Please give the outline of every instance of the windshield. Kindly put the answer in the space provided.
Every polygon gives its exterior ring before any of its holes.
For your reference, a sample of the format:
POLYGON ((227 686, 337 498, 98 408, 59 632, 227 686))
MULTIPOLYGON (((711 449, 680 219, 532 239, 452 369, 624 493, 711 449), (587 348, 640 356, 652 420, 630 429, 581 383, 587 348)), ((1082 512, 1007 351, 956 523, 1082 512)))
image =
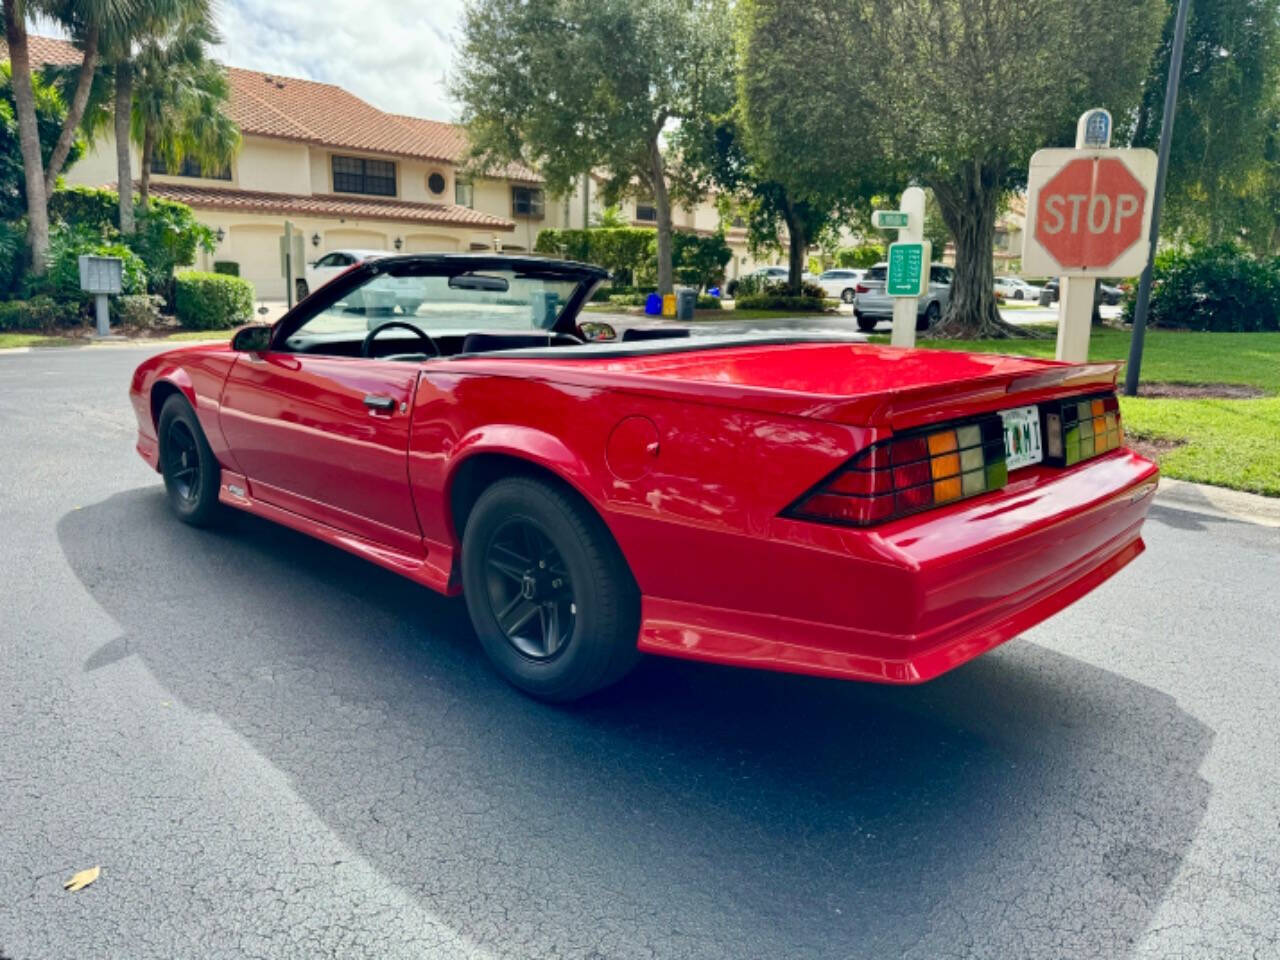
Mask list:
POLYGON ((305 334, 361 334, 381 322, 396 319, 408 320, 428 333, 492 330, 552 330, 578 284, 576 280, 534 278, 510 269, 488 269, 451 277, 442 275, 412 276, 376 275, 307 321, 298 331, 305 334))

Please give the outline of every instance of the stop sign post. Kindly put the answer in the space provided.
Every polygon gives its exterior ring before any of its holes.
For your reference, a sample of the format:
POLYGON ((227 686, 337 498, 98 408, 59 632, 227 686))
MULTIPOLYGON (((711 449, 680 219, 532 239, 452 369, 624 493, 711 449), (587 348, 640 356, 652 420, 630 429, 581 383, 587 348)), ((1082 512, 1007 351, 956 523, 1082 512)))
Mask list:
POLYGON ((1063 360, 1086 361, 1096 278, 1136 276, 1146 265, 1156 157, 1152 150, 1085 147, 1089 118, 1101 111, 1092 111, 1081 118, 1076 149, 1042 149, 1032 157, 1028 182, 1028 215, 1023 244, 1023 272, 1029 275, 1061 276, 1057 357, 1063 360))

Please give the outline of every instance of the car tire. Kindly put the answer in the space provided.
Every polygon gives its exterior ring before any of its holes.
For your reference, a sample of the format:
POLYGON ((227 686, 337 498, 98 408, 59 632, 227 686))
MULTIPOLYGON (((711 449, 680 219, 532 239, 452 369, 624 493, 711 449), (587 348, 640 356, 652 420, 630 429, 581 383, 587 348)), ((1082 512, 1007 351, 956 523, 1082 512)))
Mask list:
POLYGON ((867 316, 861 313, 855 312, 855 317, 859 330, 863 332, 870 332, 874 331, 878 323, 878 318, 867 316))
POLYGON ((1024 299, 1024 295, 1022 289, 1016 289, 1013 294, 1012 299, 1020 301, 1024 299))
POLYGON ((300 301, 306 298, 309 294, 309 287, 305 279, 297 279, 295 282, 295 300, 300 301))
POLYGON ((536 478, 514 477, 498 481, 480 495, 465 524, 461 563, 464 594, 476 633, 489 659, 506 680, 528 694, 547 701, 566 702, 584 697, 621 679, 638 660, 639 593, 625 560, 601 518, 574 494, 536 478))
POLYGON ((938 322, 941 316, 941 309, 937 300, 929 303, 924 314, 918 316, 916 327, 917 332, 921 332, 926 331, 938 322))
POLYGON ((182 522, 195 526, 207 526, 215 520, 220 510, 219 495, 221 468, 207 441, 193 409, 183 396, 175 393, 164 402, 157 424, 160 467, 171 509, 182 522))
POLYGON ((851 288, 846 288, 841 293, 840 297, 841 301, 847 304, 853 303, 855 298, 855 291, 851 288))

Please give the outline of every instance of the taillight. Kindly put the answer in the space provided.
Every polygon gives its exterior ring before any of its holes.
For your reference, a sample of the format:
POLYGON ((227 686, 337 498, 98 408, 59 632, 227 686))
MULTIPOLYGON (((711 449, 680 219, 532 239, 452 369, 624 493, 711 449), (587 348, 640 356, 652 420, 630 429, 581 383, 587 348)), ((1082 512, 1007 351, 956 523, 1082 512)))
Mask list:
POLYGON ((1075 398, 1041 405, 1045 429, 1045 461, 1053 465, 1068 466, 1120 447, 1125 442, 1118 400, 1113 394, 1105 397, 1075 398))
POLYGON ((1002 488, 1007 483, 1003 422, 999 416, 988 416, 974 421, 899 435, 864 449, 846 465, 787 510, 788 516, 858 526, 865 526, 1002 488))
POLYGON ((855 286, 855 292, 860 294, 864 294, 870 292, 869 288, 864 284, 860 283, 855 286))

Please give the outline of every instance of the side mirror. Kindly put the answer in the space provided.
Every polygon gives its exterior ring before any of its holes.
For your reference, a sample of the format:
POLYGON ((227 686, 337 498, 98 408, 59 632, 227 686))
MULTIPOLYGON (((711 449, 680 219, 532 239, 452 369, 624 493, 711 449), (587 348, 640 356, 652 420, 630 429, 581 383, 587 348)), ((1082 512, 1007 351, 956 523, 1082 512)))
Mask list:
POLYGON ((256 353, 264 352, 270 348, 273 327, 263 324, 252 324, 241 328, 234 334, 231 340, 231 347, 234 351, 256 353))
POLYGON ((579 324, 579 330, 585 340, 589 342, 596 342, 617 340, 617 333, 614 327, 607 323, 596 321, 589 321, 579 324))

